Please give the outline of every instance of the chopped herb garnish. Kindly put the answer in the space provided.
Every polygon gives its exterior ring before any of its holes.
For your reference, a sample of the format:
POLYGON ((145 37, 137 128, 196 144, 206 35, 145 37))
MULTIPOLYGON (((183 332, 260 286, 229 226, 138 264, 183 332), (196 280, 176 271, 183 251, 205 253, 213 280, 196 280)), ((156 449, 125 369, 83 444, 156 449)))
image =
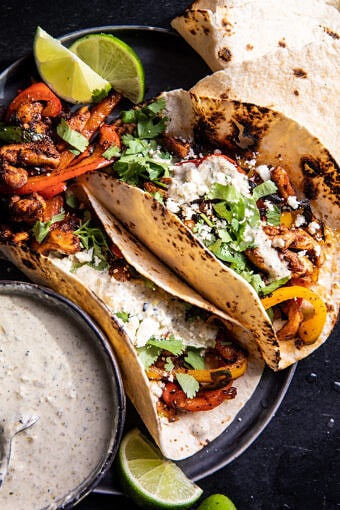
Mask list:
POLYGON ((177 373, 176 376, 177 381, 187 396, 189 398, 194 398, 199 389, 199 382, 192 376, 188 374, 184 373, 177 373))
POLYGON ((157 347, 150 345, 145 345, 145 346, 138 348, 136 348, 139 358, 145 370, 146 370, 152 365, 156 362, 160 354, 160 349, 157 347))
POLYGON ((116 312, 115 315, 125 323, 129 322, 130 318, 130 314, 131 313, 122 311, 120 312, 116 312))
POLYGON ((148 340, 147 345, 151 345, 157 347, 161 350, 166 350, 177 356, 181 354, 185 351, 185 348, 181 340, 176 339, 173 335, 169 335, 171 336, 168 338, 160 338, 152 337, 148 340))
POLYGON ((116 145, 111 145, 102 155, 105 159, 110 160, 114 158, 115 157, 119 157, 120 155, 120 148, 116 145))
POLYGON ((36 132, 36 131, 29 129, 24 129, 18 126, 7 125, 6 123, 0 121, 0 140, 7 143, 30 142, 35 142, 41 140, 43 140, 45 135, 36 132))
POLYGON ((277 192, 277 188, 276 184, 272 181, 268 180, 264 182, 255 187, 252 192, 253 198, 256 201, 265 196, 273 194, 277 192))
POLYGON ((260 293, 264 296, 272 293, 273 291, 282 286, 289 281, 290 277, 291 276, 287 276, 280 279, 276 280, 265 286, 260 289, 260 293))
POLYGON ((187 351, 187 353, 184 359, 187 364, 194 369, 204 369, 205 367, 205 361, 201 354, 202 350, 191 347, 189 347, 187 351))
POLYGON ((86 264, 98 270, 102 270, 108 267, 107 256, 109 249, 105 233, 98 227, 92 225, 92 219, 90 214, 87 210, 84 220, 74 232, 79 238, 83 248, 88 251, 91 256, 90 261, 75 263, 72 269, 74 270, 86 264))
POLYGON ((168 153, 161 151, 157 143, 156 139, 165 129, 166 118, 158 116, 165 106, 165 99, 160 99, 155 102, 141 108, 121 112, 121 119, 126 123, 135 123, 136 126, 133 134, 127 134, 122 137, 123 150, 119 159, 114 163, 113 168, 120 179, 135 186, 142 187, 145 181, 151 181, 159 184, 159 180, 163 177, 169 177, 169 168, 170 156, 168 153))
POLYGON ((138 355, 142 362, 145 369, 148 369, 158 358, 164 350, 169 352, 176 356, 182 355, 185 351, 185 347, 181 340, 176 339, 172 334, 169 338, 157 338, 153 336, 149 339, 143 347, 137 348, 138 355))
POLYGON ((85 151, 89 143, 86 137, 85 137, 80 133, 72 129, 62 117, 56 129, 57 129, 57 134, 72 147, 81 153, 85 151))
POLYGON ((77 209, 79 207, 79 203, 78 199, 75 194, 68 189, 66 189, 65 194, 65 201, 68 206, 73 209, 77 209))
POLYGON ((164 365, 164 369, 169 372, 171 372, 174 368, 175 367, 173 362, 171 358, 167 356, 166 361, 164 365))
POLYGON ((281 216, 281 212, 279 208, 274 204, 272 204, 272 208, 267 210, 265 214, 266 214, 266 220, 269 225, 275 226, 279 226, 280 224, 281 216))
POLYGON ((49 232, 52 225, 65 219, 65 212, 62 210, 60 213, 54 216, 49 220, 44 222, 38 221, 34 224, 33 229, 33 234, 37 242, 40 243, 45 239, 49 232))
POLYGON ((92 94, 92 102, 94 103, 98 103, 106 97, 108 96, 109 90, 103 89, 95 89, 92 94))

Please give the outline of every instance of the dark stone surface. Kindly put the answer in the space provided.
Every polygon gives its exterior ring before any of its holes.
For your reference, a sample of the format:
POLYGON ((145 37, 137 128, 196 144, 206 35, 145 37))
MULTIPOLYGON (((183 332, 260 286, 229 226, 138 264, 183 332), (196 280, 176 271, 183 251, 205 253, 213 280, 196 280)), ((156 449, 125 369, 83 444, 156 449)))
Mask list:
MULTIPOLYGON (((326 343, 315 353, 298 364, 292 383, 282 404, 270 423, 248 450, 226 467, 199 482, 206 495, 216 492, 225 493, 233 500, 239 510, 335 510, 340 507, 339 478, 339 388, 340 384, 338 339, 340 335, 339 326, 326 343)), ((0 5, 0 72, 15 60, 31 51, 33 37, 37 24, 54 36, 58 36, 83 28, 108 25, 149 25, 169 28, 169 21, 186 7, 187 1, 156 1, 142 2, 127 0, 121 2, 104 0, 80 1, 61 0, 45 2, 30 0, 3 0, 0 5)), ((108 510, 114 508, 135 508, 131 501, 123 497, 92 494, 76 507, 80 510, 108 510)))

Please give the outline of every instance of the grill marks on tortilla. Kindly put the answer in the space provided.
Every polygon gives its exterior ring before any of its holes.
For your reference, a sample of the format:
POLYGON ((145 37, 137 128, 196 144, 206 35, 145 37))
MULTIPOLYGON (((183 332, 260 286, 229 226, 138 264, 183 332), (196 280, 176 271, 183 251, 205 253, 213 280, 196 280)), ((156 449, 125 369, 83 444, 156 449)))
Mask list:
POLYGON ((226 63, 229 63, 232 59, 232 53, 230 49, 226 47, 223 47, 219 49, 217 54, 219 59, 226 63))
POLYGON ((307 72, 305 71, 301 68, 293 68, 293 73, 297 78, 301 78, 306 79, 307 77, 307 72))
POLYGON ((231 141, 234 146, 249 149, 247 150, 256 151, 261 141, 277 114, 269 109, 251 104, 234 101, 234 110, 232 118, 229 121, 232 127, 231 132, 228 136, 228 140, 221 138, 218 133, 219 129, 219 125, 227 121, 224 102, 212 101, 210 107, 202 118, 201 123, 198 127, 206 137, 218 144, 229 145, 231 141))
POLYGON ((340 35, 328 27, 326 26, 321 26, 321 27, 325 33, 331 37, 331 38, 335 40, 339 40, 340 39, 340 35))
POLYGON ((334 160, 331 160, 329 155, 325 155, 324 161, 322 158, 317 159, 313 157, 305 155, 300 159, 301 168, 304 178, 303 189, 304 193, 308 199, 313 200, 320 197, 320 190, 322 189, 323 196, 325 197, 338 207, 340 203, 340 180, 339 169, 334 160), (320 186, 320 179, 323 181, 324 185, 320 186))

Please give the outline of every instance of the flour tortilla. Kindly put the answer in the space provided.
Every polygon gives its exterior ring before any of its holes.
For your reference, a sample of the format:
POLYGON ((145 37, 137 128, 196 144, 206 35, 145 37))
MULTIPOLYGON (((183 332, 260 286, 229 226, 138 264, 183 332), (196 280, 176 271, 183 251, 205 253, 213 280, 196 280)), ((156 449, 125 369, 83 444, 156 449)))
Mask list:
MULTIPOLYGON (((340 60, 340 14, 338 1, 303 0, 283 2, 261 0, 220 2, 215 0, 202 0, 192 4, 185 13, 173 20, 172 24, 187 41, 204 59, 213 71, 220 71, 212 78, 213 88, 218 84, 225 97, 233 101, 247 102, 276 110, 306 127, 330 152, 336 160, 340 162, 340 145, 337 138, 337 134, 340 122, 340 89, 339 82, 340 60), (227 61, 218 57, 226 46, 232 54, 231 60, 227 61)), ((209 95, 209 78, 203 82, 205 93, 209 95)))
POLYGON ((328 226, 327 239, 322 248, 327 260, 321 269, 318 282, 312 287, 326 302, 328 309, 327 321, 321 334, 315 343, 297 348, 294 341, 279 342, 266 312, 253 288, 206 249, 187 227, 172 213, 150 195, 138 189, 101 172, 86 175, 80 179, 102 203, 113 214, 146 246, 207 300, 245 326, 254 335, 266 363, 274 370, 280 370, 309 355, 327 339, 336 321, 339 305, 339 264, 338 255, 340 216, 338 185, 339 179, 339 167, 327 149, 301 125, 278 112, 251 104, 230 101, 218 94, 218 86, 214 95, 203 94, 202 86, 189 91, 175 90, 164 94, 167 104, 168 129, 170 134, 188 139, 193 138, 195 129, 199 126, 204 131, 209 141, 217 146, 230 145, 246 147, 256 152, 258 164, 283 165, 288 172, 299 199, 309 197, 315 215, 328 226), (182 110, 188 114, 183 117, 182 110))
POLYGON ((110 286, 110 278, 88 266, 83 266, 74 272, 70 272, 71 262, 68 257, 62 258, 42 255, 23 246, 7 245, 0 245, 0 254, 13 263, 33 282, 48 286, 82 307, 98 324, 108 337, 116 354, 121 369, 124 388, 150 433, 166 457, 175 460, 184 459, 196 453, 222 433, 234 419, 255 390, 260 380, 264 365, 249 333, 245 329, 234 322, 225 314, 204 300, 177 277, 127 232, 120 223, 102 207, 89 191, 87 197, 96 212, 109 236, 139 273, 153 280, 162 289, 177 297, 183 298, 187 302, 200 307, 219 317, 250 354, 246 373, 233 384, 237 389, 236 399, 226 401, 212 411, 193 413, 182 413, 177 422, 170 422, 158 415, 156 403, 158 398, 153 394, 152 383, 148 379, 134 347, 133 342, 114 314, 114 305, 110 292, 106 290, 106 286, 110 286))
POLYGON ((258 60, 264 56, 274 52, 278 49, 284 50, 297 50, 314 41, 324 41, 340 32, 340 19, 338 2, 334 1, 310 0, 288 0, 281 2, 274 0, 195 0, 183 13, 172 20, 171 25, 201 56, 213 71, 227 68, 232 64, 258 60))

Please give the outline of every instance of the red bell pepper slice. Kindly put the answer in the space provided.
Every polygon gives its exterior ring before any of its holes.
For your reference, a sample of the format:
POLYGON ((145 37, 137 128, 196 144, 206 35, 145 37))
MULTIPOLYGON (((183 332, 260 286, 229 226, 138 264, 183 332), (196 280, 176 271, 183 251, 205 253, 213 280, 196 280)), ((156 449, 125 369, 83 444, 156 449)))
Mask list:
POLYGON ((55 196, 60 194, 66 190, 67 186, 66 182, 61 182, 54 185, 41 189, 39 193, 46 199, 49 199, 55 197, 55 196))
POLYGON ((15 190, 15 194, 24 195, 36 192, 40 192, 44 190, 55 186, 62 182, 75 178, 87 172, 96 170, 102 168, 111 164, 111 161, 93 154, 93 155, 78 164, 76 164, 66 168, 58 168, 49 175, 42 175, 30 177, 25 185, 20 188, 15 190))
POLYGON ((8 107, 5 120, 10 121, 11 116, 15 113, 20 106, 25 103, 36 102, 38 101, 47 102, 42 112, 42 115, 48 117, 56 117, 62 112, 62 104, 60 100, 49 88, 44 82, 37 82, 23 90, 12 100, 8 107))

